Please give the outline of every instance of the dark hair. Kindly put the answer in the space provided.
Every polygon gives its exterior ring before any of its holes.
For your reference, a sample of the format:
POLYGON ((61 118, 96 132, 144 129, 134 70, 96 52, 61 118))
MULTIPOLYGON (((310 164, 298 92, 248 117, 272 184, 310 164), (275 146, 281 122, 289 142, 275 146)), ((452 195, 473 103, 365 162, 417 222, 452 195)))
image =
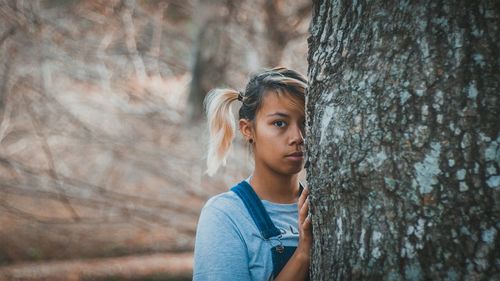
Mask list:
POLYGON ((305 98, 304 93, 307 86, 307 81, 305 77, 296 71, 290 70, 283 67, 279 67, 264 71, 260 73, 252 75, 243 94, 243 103, 239 111, 239 119, 244 118, 250 120, 254 120, 256 113, 260 108, 265 91, 273 91, 279 94, 283 93, 283 92, 291 94, 303 101, 305 98))
POLYGON ((307 80, 303 75, 293 70, 282 67, 270 68, 252 75, 247 85, 244 93, 231 89, 214 89, 210 91, 206 97, 204 102, 207 114, 210 132, 210 139, 207 160, 207 173, 211 176, 216 172, 220 165, 225 165, 227 155, 234 137, 235 129, 235 122, 230 105, 234 101, 241 95, 242 106, 239 110, 239 119, 243 119, 254 120, 257 113, 261 106, 265 93, 274 92, 279 95, 283 95, 288 94, 305 104, 305 91, 307 87, 307 80))

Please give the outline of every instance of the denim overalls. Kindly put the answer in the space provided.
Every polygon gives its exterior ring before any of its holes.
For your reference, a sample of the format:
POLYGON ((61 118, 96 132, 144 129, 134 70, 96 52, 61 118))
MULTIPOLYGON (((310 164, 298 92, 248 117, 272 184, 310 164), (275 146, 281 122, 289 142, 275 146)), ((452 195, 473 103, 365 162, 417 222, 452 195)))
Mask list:
MULTIPOLYGON (((271 248, 273 265, 273 276, 275 279, 296 250, 296 246, 283 246, 280 241, 281 233, 279 229, 274 225, 260 199, 248 182, 244 180, 243 181, 231 188, 231 190, 237 194, 243 202, 264 239, 269 240, 269 238, 277 236, 280 244, 271 248)), ((303 188, 301 184, 300 185, 299 197, 302 192, 303 188)))

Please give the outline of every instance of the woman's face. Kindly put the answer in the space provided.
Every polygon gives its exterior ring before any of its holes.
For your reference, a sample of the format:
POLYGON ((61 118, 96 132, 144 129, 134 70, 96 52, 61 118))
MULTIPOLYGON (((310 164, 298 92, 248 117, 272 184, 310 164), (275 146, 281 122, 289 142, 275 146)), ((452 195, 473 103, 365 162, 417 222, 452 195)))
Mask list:
POLYGON ((298 173, 302 170, 304 162, 304 157, 302 153, 304 149, 304 126, 305 122, 304 109, 304 105, 298 101, 293 102, 290 95, 287 94, 279 96, 274 93, 267 93, 263 99, 262 104, 255 117, 253 134, 254 144, 253 148, 256 165, 261 165, 277 173, 282 174, 290 175, 298 173), (295 153, 299 155, 290 155, 295 153))

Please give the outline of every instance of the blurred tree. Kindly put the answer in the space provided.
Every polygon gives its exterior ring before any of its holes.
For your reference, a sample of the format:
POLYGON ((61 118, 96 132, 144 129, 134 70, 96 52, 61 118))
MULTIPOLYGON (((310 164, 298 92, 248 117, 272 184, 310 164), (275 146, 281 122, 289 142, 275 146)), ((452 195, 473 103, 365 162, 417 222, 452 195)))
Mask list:
POLYGON ((499 238, 500 140, 499 132, 500 48, 500 7, 497 1, 371 1, 326 0, 315 2, 309 42, 309 72, 310 86, 307 105, 310 164, 308 179, 311 189, 311 211, 313 215, 314 241, 311 270, 312 280, 500 280, 499 238))
POLYGON ((211 89, 225 84, 226 72, 227 66, 230 60, 231 39, 228 27, 235 10, 234 1, 224 0, 211 1, 207 0, 199 0, 196 6, 195 21, 198 29, 194 45, 194 49, 192 69, 192 79, 190 87, 188 102, 190 106, 188 112, 189 119, 194 120, 201 118, 203 115, 203 100, 207 92, 211 89))
POLYGON ((295 38, 302 36, 302 32, 298 27, 306 20, 310 19, 310 14, 312 6, 311 2, 300 3, 301 1, 294 1, 294 3, 287 3, 290 1, 282 0, 265 0, 263 3, 266 27, 265 30, 266 34, 267 49, 265 53, 266 63, 267 66, 276 66, 280 64, 283 56, 283 53, 288 43, 295 38))
POLYGON ((190 87, 188 117, 193 121, 203 116, 202 102, 207 92, 215 87, 230 86, 232 81, 228 74, 235 75, 230 66, 243 62, 249 71, 262 67, 272 67, 280 64, 287 45, 295 39, 303 37, 306 32, 306 28, 302 28, 304 23, 310 18, 311 3, 307 1, 267 0, 251 1, 242 1, 237 3, 233 1, 221 0, 213 1, 199 0, 195 13, 195 21, 198 29, 194 46, 192 70, 192 79, 190 87), (255 54, 258 67, 254 65, 255 61, 249 60, 240 55, 246 56, 250 54, 255 54))

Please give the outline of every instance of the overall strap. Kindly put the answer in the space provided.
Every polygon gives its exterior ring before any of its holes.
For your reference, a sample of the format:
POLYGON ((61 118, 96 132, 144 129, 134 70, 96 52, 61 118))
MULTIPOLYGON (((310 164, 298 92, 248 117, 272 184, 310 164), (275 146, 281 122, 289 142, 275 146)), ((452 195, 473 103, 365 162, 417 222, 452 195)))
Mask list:
MULTIPOLYGON (((260 199, 253 189, 247 181, 244 180, 237 185, 230 189, 237 194, 243 202, 246 207, 259 230, 261 234, 265 239, 269 239, 271 237, 276 236, 282 233, 275 227, 260 199)), ((302 192, 304 187, 300 183, 299 197, 302 192)))
POLYGON ((266 239, 275 236, 282 234, 275 226, 271 220, 260 199, 248 182, 244 180, 237 185, 230 189, 237 194, 243 202, 246 207, 259 230, 262 236, 266 239))

